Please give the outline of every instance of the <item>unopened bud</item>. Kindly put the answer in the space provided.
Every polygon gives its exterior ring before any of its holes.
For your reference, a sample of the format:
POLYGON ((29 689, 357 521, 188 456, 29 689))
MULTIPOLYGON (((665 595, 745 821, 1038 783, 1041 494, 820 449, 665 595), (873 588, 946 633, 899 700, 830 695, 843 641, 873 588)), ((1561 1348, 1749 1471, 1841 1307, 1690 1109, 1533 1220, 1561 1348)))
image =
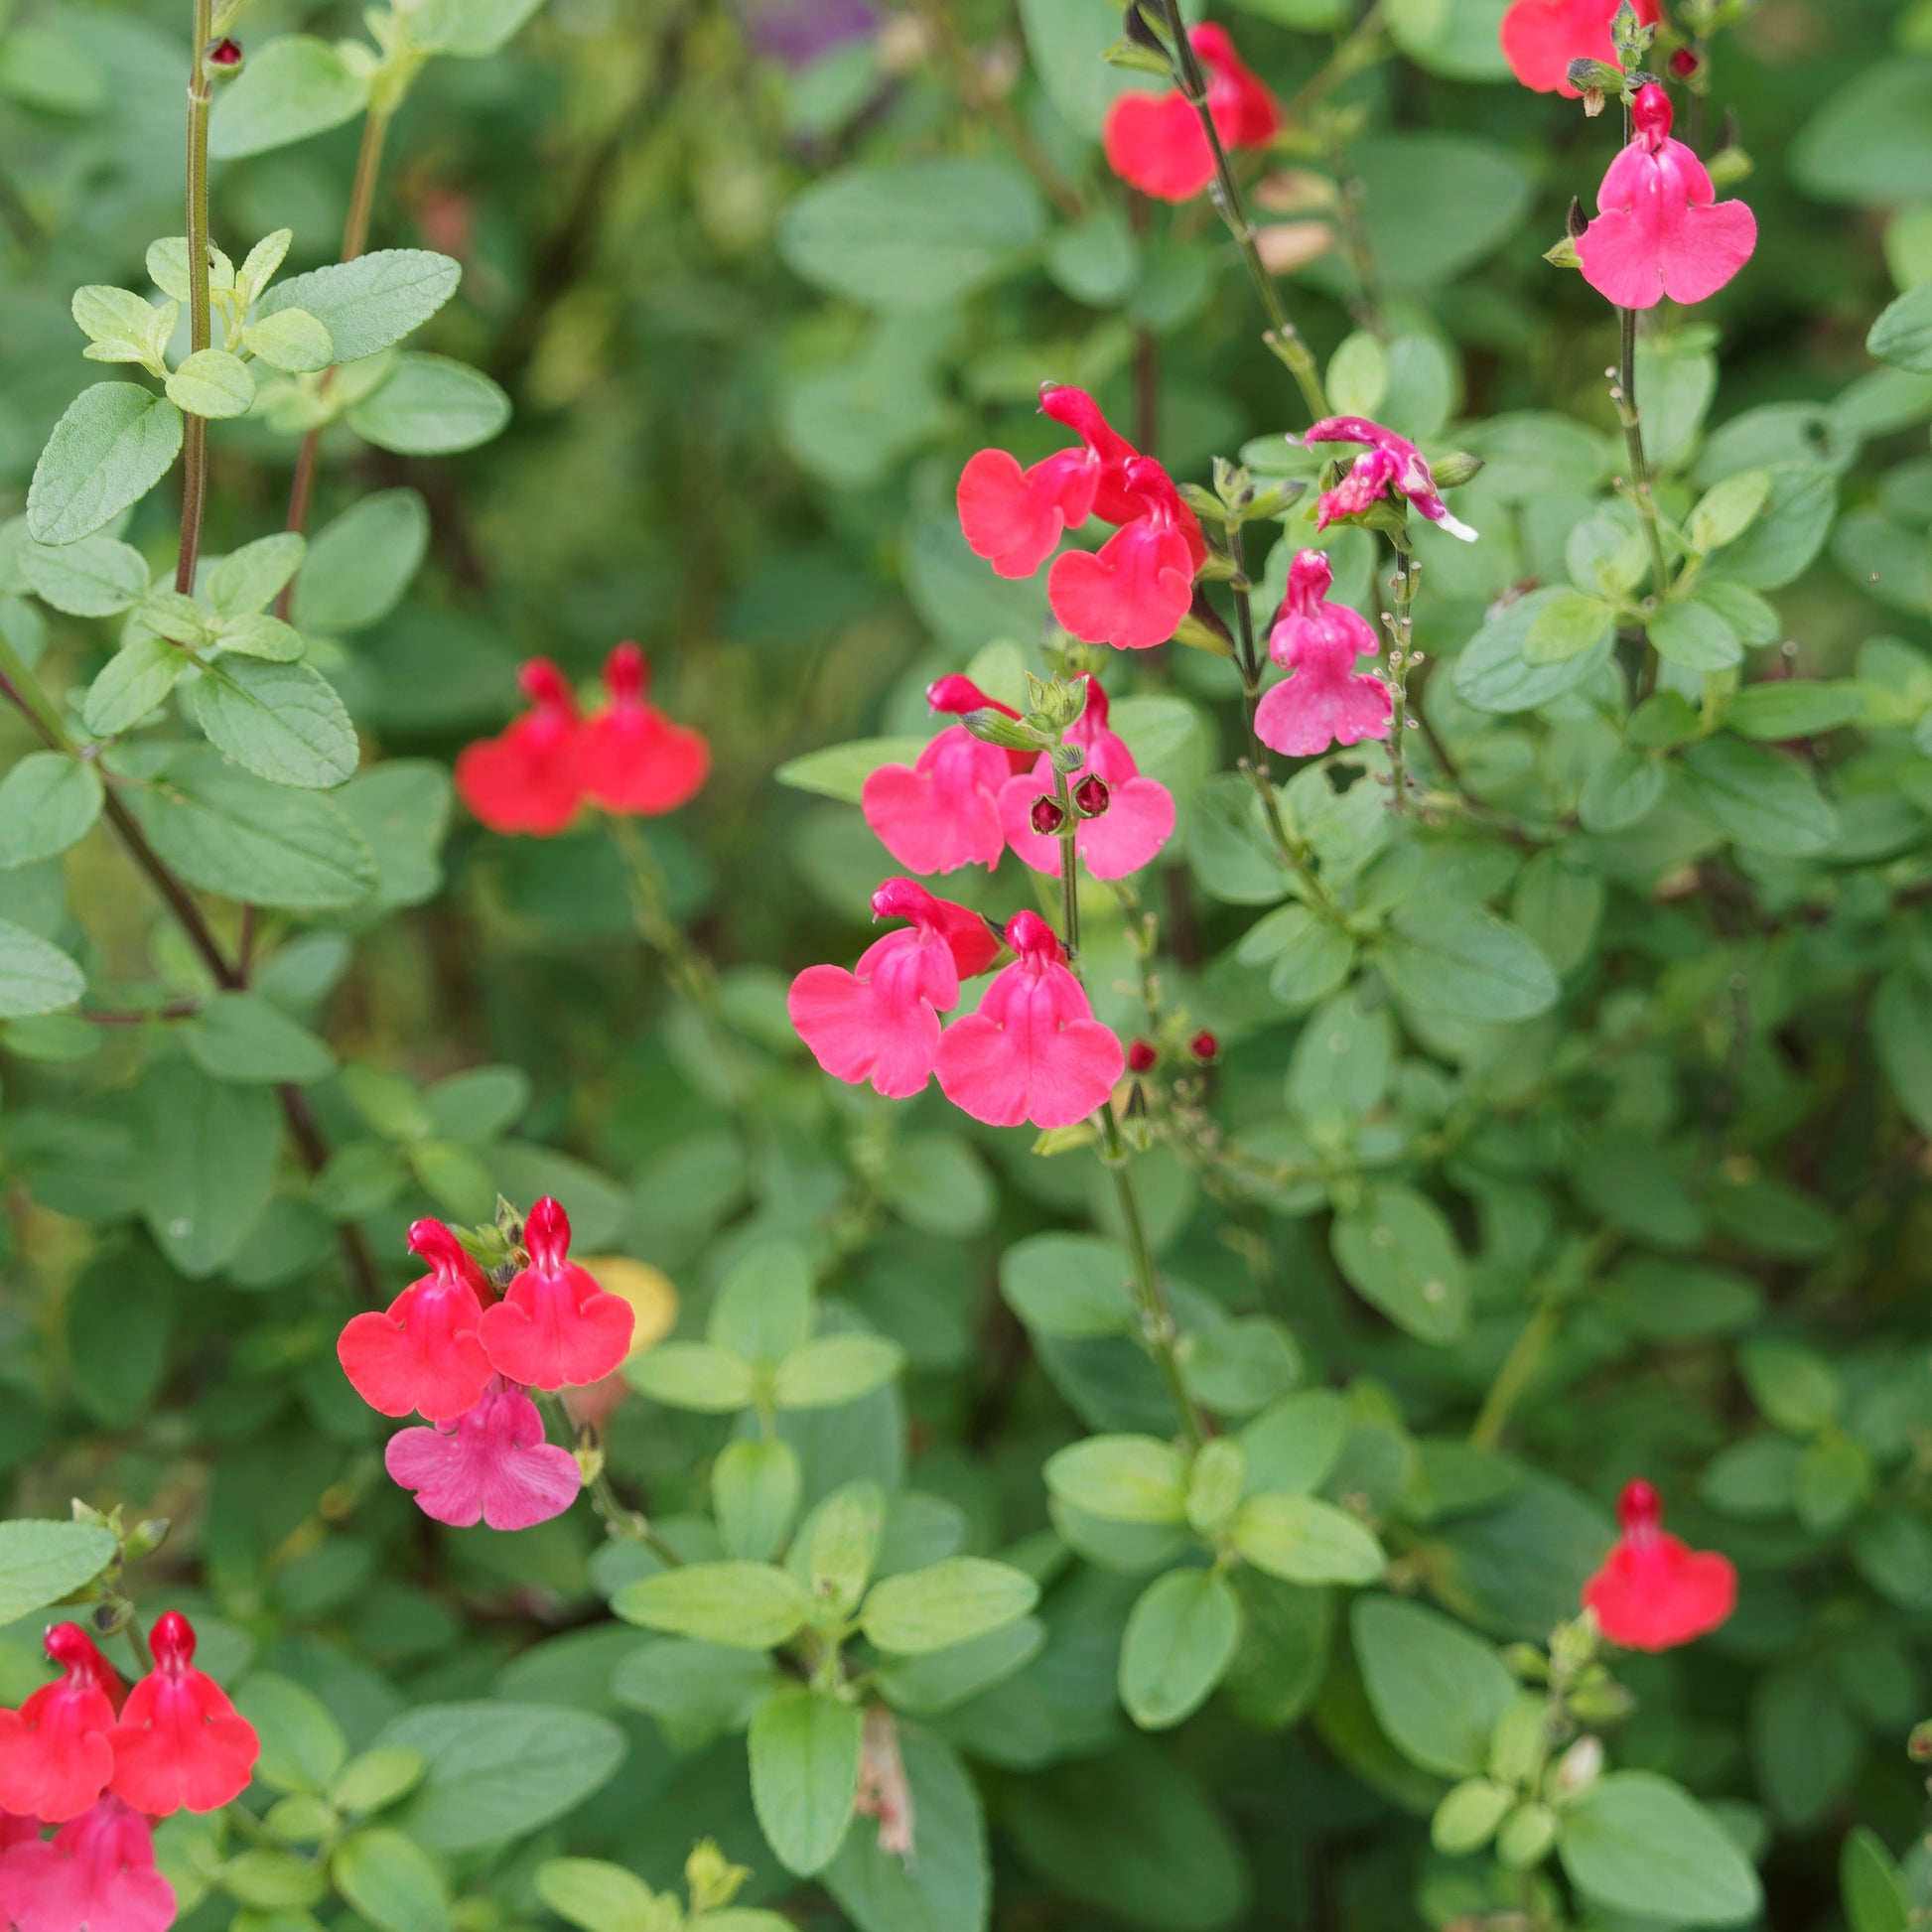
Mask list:
POLYGON ((1145 1039, 1136 1038, 1129 1045, 1126 1056, 1129 1069, 1136 1074, 1144 1074, 1152 1070, 1158 1062, 1157 1049, 1145 1039))
POLYGON ((582 1483, 587 1486, 595 1482, 605 1469, 605 1455, 597 1432, 590 1423, 580 1424, 574 1454, 580 1469, 582 1483))
POLYGON ((1211 1063, 1218 1058, 1219 1047, 1216 1035, 1211 1031, 1201 1030, 1189 1040, 1189 1053, 1199 1062, 1204 1064, 1211 1063))
POLYGON ((232 76, 243 65, 244 55, 240 44, 232 38, 224 36, 212 44, 207 51, 207 62, 225 76, 232 76))
POLYGON ((1106 783, 1098 775, 1089 773, 1073 788, 1072 796, 1075 807, 1082 818, 1091 820, 1104 816, 1110 805, 1110 792, 1106 783))
POLYGON ((170 1519, 164 1517, 140 1521, 125 1537, 123 1545, 124 1555, 128 1561, 135 1561, 154 1553, 166 1539, 171 1526, 170 1519))
POLYGON ((1049 794, 1039 794, 1033 802, 1030 813, 1030 822, 1033 830, 1037 836, 1048 837, 1058 834, 1065 822, 1065 812, 1059 802, 1049 794))
POLYGON ((723 1853, 715 1841, 705 1839, 696 1846, 686 1862, 685 1877, 693 1913, 703 1913, 726 1908, 752 1874, 750 1868, 734 1864, 723 1853))
POLYGON ((1702 64, 1697 54, 1689 48, 1680 48, 1671 54, 1668 65, 1671 72, 1678 79, 1689 79, 1700 70, 1702 64))
POLYGON ((1907 1744, 1908 1753, 1915 1762, 1932 1762, 1932 1722, 1925 1722, 1916 1725, 1911 1732, 1907 1744))
POLYGON ((1432 464, 1431 468, 1440 488, 1453 488, 1471 482, 1484 466, 1482 459, 1466 452, 1456 452, 1432 464))
POLYGON ((1601 1740, 1592 1734, 1576 1739, 1559 1761, 1552 1780, 1553 1792, 1559 1801, 1574 1799, 1589 1788, 1601 1772, 1604 1756, 1601 1740))

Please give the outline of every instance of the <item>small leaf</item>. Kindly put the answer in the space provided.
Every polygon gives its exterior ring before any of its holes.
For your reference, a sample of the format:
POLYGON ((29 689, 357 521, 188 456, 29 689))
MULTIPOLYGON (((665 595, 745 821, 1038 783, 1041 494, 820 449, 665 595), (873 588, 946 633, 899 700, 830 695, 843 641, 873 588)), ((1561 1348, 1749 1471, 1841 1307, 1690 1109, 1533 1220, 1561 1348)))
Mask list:
MULTIPOLYGON (((111 1531, 96 1525, 50 1519, 22 1519, 0 1523, 0 1624, 12 1623, 89 1584, 115 1556, 116 1543, 111 1531)), ((0 949, 5 945, 5 931, 0 929, 0 949)), ((0 973, 4 973, 3 955, 0 955, 0 973)))
POLYGON ((1051 1493, 1067 1504, 1112 1523, 1178 1524, 1185 1521, 1187 1466, 1178 1449, 1152 1437, 1100 1435, 1058 1450, 1044 1465, 1044 1478, 1051 1493))
POLYGON ((613 1597, 613 1610, 626 1620, 675 1635, 689 1636, 739 1649, 766 1650, 794 1635, 805 1620, 806 1600, 797 1583, 786 1571, 762 1564, 726 1562, 691 1565, 628 1584, 613 1597))
POLYGON ((1229 1666, 1241 1638, 1241 1610, 1234 1589, 1219 1571, 1183 1567, 1157 1579, 1136 1602, 1125 1629, 1119 1663, 1119 1691, 1128 1714, 1145 1729, 1166 1729, 1183 1721, 1205 1702, 1229 1666))
POLYGON ((1602 598, 1576 591, 1563 591, 1539 611, 1524 634, 1523 659, 1531 665, 1561 664, 1599 645, 1614 634, 1616 608, 1602 598))
POLYGON ((319 322, 331 339, 334 360, 345 363, 361 360, 398 343, 437 313, 455 292, 461 279, 461 265, 449 256, 421 249, 374 250, 347 262, 317 269, 278 284, 257 306, 257 322, 297 308, 319 322))
POLYGON ((21 571, 36 594, 57 609, 79 617, 98 618, 113 615, 139 604, 149 593, 150 573, 141 553, 123 542, 98 534, 71 544, 57 546, 23 542, 19 555, 21 571))
POLYGON ((663 1342, 624 1364, 623 1373, 637 1391, 665 1405, 705 1413, 731 1413, 750 1406, 755 1398, 752 1367, 734 1352, 712 1342, 663 1342))
POLYGON ((165 700, 193 661, 186 652, 162 638, 151 634, 137 634, 112 657, 95 678, 82 704, 82 719, 89 733, 106 738, 126 731, 152 714, 165 700))
POLYGON ((342 784, 354 773, 360 748, 352 725, 336 689, 310 666, 241 656, 223 659, 208 667, 191 691, 195 718, 211 742, 249 770, 275 783, 318 790, 342 784))
POLYGON ((167 379, 167 394, 178 406, 190 414, 211 419, 227 419, 245 414, 253 402, 255 391, 253 377, 242 359, 222 349, 207 348, 189 355, 167 379))
POLYGON ((333 341, 324 323, 306 311, 292 307, 251 322, 242 334, 241 346, 270 366, 285 373, 315 372, 329 367, 337 358, 333 341))
POLYGON ((788 1687, 769 1696, 753 1716, 749 1735, 753 1798, 766 1842, 786 1868, 803 1876, 817 1872, 833 1860, 851 1821, 857 1792, 865 1720, 857 1706, 803 1687, 788 1687))
POLYGON ((904 1357, 897 1344, 883 1337, 858 1332, 818 1337, 786 1356, 775 1371, 774 1400, 781 1410, 823 1409, 855 1401, 890 1382, 899 1371, 904 1357))
POLYGON ((449 1921, 447 1889, 439 1869, 413 1841, 394 1829, 375 1827, 350 1834, 330 1860, 330 1875, 347 1905, 378 1932, 447 1932, 449 1921))
POLYGON ((1701 555, 1725 545, 1740 537, 1761 514, 1769 501, 1773 480, 1769 470, 1758 469, 1738 472, 1716 484, 1693 509, 1686 530, 1692 548, 1701 555))
POLYGON ((1349 1619, 1364 1686, 1376 1720, 1390 1740, 1413 1762, 1441 1775, 1457 1779, 1476 1775, 1486 1768, 1492 1727, 1517 1693, 1517 1685, 1493 1647, 1436 1611, 1378 1593, 1358 1598, 1349 1619))
POLYGON ((795 758, 778 766, 774 775, 779 783, 846 803, 859 804, 866 779, 883 765, 913 762, 929 742, 926 738, 887 737, 843 743, 795 758))
POLYGON ((26 517, 30 536, 44 544, 68 544, 88 536, 141 497, 169 471, 182 446, 182 414, 172 402, 135 383, 107 382, 84 389, 64 414, 38 461, 29 492, 26 517))
POLYGON ((209 572, 204 589, 216 615, 225 619, 262 612, 301 567, 307 545, 299 533, 283 532, 253 541, 221 559, 209 572))
POLYGON ((1256 1567, 1282 1581, 1308 1586, 1371 1584, 1382 1577, 1387 1561, 1377 1540, 1356 1518, 1333 1506, 1305 1495, 1265 1494, 1249 1498, 1236 1516, 1230 1535, 1237 1550, 1256 1567))
POLYGON ((103 790, 96 765, 51 750, 27 755, 0 781, 0 872, 53 857, 76 843, 90 829, 102 808, 103 790))
POLYGON ((998 1562, 962 1557, 885 1580, 874 1586, 864 1601, 860 1621, 864 1634, 882 1650, 900 1655, 917 1655, 973 1640, 1027 1615, 1037 1601, 1038 1587, 1028 1574, 998 1562))
POLYGON ((18 924, 0 918, 0 1020, 11 1020, 60 1011, 78 1002, 86 981, 77 963, 63 951, 18 924))
POLYGON ((1548 962, 1521 930, 1468 900, 1429 897, 1398 905, 1377 956, 1383 974, 1398 997, 1422 1009, 1441 1012, 1462 1020, 1500 1022, 1529 1019, 1548 1010, 1557 1000, 1560 985, 1548 962))
POLYGON ((1336 1216, 1330 1236, 1335 1262, 1352 1287, 1402 1328, 1424 1341, 1444 1344, 1457 1339, 1468 1326, 1469 1302, 1465 1265, 1446 1217, 1430 1198, 1401 1183, 1385 1183, 1370 1189, 1362 1203, 1336 1216))
POLYGON ((243 71, 223 85, 209 120, 208 151, 210 158, 240 158, 292 144, 346 122, 363 109, 368 99, 368 82, 333 45, 308 35, 283 35, 251 51, 243 71))
POLYGON ((472 449, 497 436, 510 417, 510 402, 501 388, 481 371, 448 357, 411 351, 399 354, 387 379, 345 413, 349 427, 378 447, 402 455, 450 454, 472 449))
POLYGON ((1619 1771, 1600 1777, 1565 1814, 1558 1841, 1559 1856, 1572 1882, 1592 1902, 1616 1913, 1692 1927, 1742 1925, 1756 1917, 1763 1903, 1756 1873, 1725 1828, 1675 1783, 1649 1772, 1619 1771))

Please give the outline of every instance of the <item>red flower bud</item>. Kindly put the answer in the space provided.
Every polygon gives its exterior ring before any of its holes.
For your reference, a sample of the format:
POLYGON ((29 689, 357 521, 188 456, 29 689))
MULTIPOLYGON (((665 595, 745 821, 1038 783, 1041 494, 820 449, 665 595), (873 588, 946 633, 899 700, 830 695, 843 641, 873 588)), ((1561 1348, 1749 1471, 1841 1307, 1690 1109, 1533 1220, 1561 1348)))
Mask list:
POLYGON ((1090 773, 1078 782, 1072 793, 1073 801, 1081 817, 1089 820, 1099 818, 1107 812, 1112 798, 1108 786, 1098 775, 1090 773))
POLYGON ((1193 1036, 1189 1043, 1189 1052, 1200 1063, 1211 1063, 1218 1057, 1219 1047, 1216 1035, 1210 1031, 1202 1030, 1193 1036))
POLYGON ((1669 65, 1671 74, 1680 79, 1688 79, 1698 71, 1702 64, 1697 54, 1689 48, 1680 48, 1670 56, 1669 65))
POLYGON ((207 61, 218 68, 238 68, 243 62, 243 51, 239 43, 229 37, 222 37, 207 50, 207 61))
POLYGON ((1056 799, 1049 794, 1039 794, 1034 799, 1030 813, 1030 822, 1034 832, 1041 837, 1057 835, 1065 821, 1065 812, 1056 799))
POLYGON ((1135 1038, 1127 1048, 1127 1063, 1130 1070, 1139 1075, 1153 1070, 1158 1060, 1157 1049, 1145 1039, 1135 1038))

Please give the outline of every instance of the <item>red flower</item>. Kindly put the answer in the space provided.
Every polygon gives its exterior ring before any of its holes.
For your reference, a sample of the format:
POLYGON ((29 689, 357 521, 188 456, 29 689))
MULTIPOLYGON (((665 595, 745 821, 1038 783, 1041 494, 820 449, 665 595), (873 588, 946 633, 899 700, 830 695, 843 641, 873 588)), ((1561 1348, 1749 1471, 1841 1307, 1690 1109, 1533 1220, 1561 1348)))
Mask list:
MULTIPOLYGON (((1502 52, 1519 82, 1538 91, 1553 91, 1575 98, 1579 91, 1568 82, 1568 69, 1573 60, 1587 59, 1614 65, 1617 57, 1610 26, 1622 0, 1515 0, 1505 13, 1500 30, 1502 52)), ((1634 0, 1642 24, 1655 24, 1660 16, 1659 0, 1634 0)))
POLYGON ((1634 106, 1635 137, 1612 161, 1598 192, 1598 213, 1576 243, 1585 279, 1610 302, 1623 309, 1649 309, 1667 297, 1685 305, 1705 300, 1727 284, 1750 258, 1756 243, 1756 223, 1750 208, 1740 202, 1716 203, 1711 176, 1691 149, 1669 137, 1674 113, 1664 88, 1652 82, 1639 90, 1634 106))
POLYGON ((497 737, 467 746, 455 761, 455 784, 465 803, 483 824, 498 832, 552 836, 562 831, 577 813, 583 797, 580 725, 575 699, 557 666, 540 657, 522 665, 517 681, 534 706, 497 737))
POLYGON ((935 897, 909 878, 885 881, 872 897, 875 917, 906 917, 912 926, 885 935, 863 954, 852 972, 829 964, 807 967, 792 983, 787 1006, 793 1026, 825 1071, 853 1085, 868 1080, 883 1097, 905 1098, 925 1088, 940 1039, 939 1016, 957 1005, 961 979, 983 972, 998 952, 998 943, 979 914, 935 897))
MULTIPOLYGON (((1189 200, 1207 187, 1214 177, 1214 155, 1196 110, 1177 89, 1160 93, 1128 92, 1115 99, 1103 127, 1103 146, 1109 164, 1122 179, 1149 196, 1175 203, 1189 200)), ((1264 146, 1281 127, 1281 113, 1273 93, 1239 58, 1225 29, 1207 22, 1190 30, 1189 41, 1207 70, 1207 107, 1224 149, 1264 146)))
POLYGON ((245 1790, 260 1750, 256 1732, 211 1678, 193 1666, 197 1638, 186 1616, 170 1610, 157 1620, 150 1635, 156 1668, 134 1685, 110 1735, 115 1761, 110 1790, 134 1809, 160 1818, 184 1808, 196 1813, 218 1810, 245 1790))
POLYGON ((46 1653, 64 1669, 63 1678, 32 1693, 17 1713, 0 1709, 0 1811, 60 1824, 88 1810, 105 1790, 114 1772, 113 1752, 108 1738, 123 1686, 110 1664, 78 1626, 64 1622, 47 1631, 46 1653))
POLYGON ((114 1796, 105 1796, 44 1844, 34 1834, 0 1852, 0 1921, 27 1932, 165 1932, 176 1918, 176 1897, 170 1882, 155 1868, 151 1829, 147 1820, 114 1796))
POLYGON ((1332 568, 1323 553, 1305 549, 1291 564, 1287 596, 1270 638, 1270 655, 1293 674, 1264 694, 1256 713, 1255 730, 1264 743, 1288 756, 1319 756, 1336 744, 1351 746, 1364 739, 1387 739, 1390 729, 1394 694, 1381 679, 1353 669, 1359 656, 1375 654, 1379 644, 1373 628, 1356 611, 1323 601, 1332 584, 1332 568))
POLYGON ((1096 552, 1069 551, 1056 558, 1048 577, 1049 603, 1058 621, 1077 638, 1127 649, 1149 648, 1170 640, 1190 607, 1193 575, 1207 556, 1196 518, 1181 500, 1166 471, 1154 459, 1142 457, 1127 466, 1127 484, 1139 503, 1139 514, 1096 552))
POLYGON ((351 1317, 339 1338, 338 1354, 345 1375, 365 1402, 384 1415, 401 1416, 416 1410, 432 1422, 448 1421, 473 1409, 493 1371, 478 1329, 488 1287, 482 1271, 443 1222, 428 1218, 417 1221, 409 1231, 409 1249, 431 1263, 432 1273, 406 1288, 383 1312, 367 1311, 351 1317))
POLYGON ((398 1432, 387 1445, 384 1460, 389 1475, 401 1486, 414 1492, 418 1505, 433 1519, 458 1528, 482 1522, 496 1531, 520 1530, 554 1518, 569 1508, 583 1485, 581 1468, 571 1451, 546 1441, 542 1417, 524 1390, 494 1377, 490 1385, 466 1414, 432 1428, 415 1427, 398 1432))
POLYGON ((1393 431, 1362 417, 1326 418, 1312 425, 1302 437, 1305 444, 1340 442, 1367 446, 1341 482, 1318 497, 1316 527, 1321 530, 1333 519, 1360 515, 1375 502, 1400 493, 1422 515, 1458 539, 1474 541, 1478 533, 1450 513, 1436 484, 1432 470, 1415 445, 1393 431))
POLYGON ((1101 1107, 1124 1071, 1125 1055, 1118 1036, 1094 1019, 1085 993, 1067 966, 1055 934, 1035 913, 1022 910, 1009 922, 1005 939, 1020 957, 992 980, 977 1012, 952 1024, 940 1039, 935 1068, 942 1091, 966 1113, 988 1125, 1011 1126, 1028 1120, 1042 1130, 1071 1125, 1101 1107))
POLYGON ((1737 1579, 1732 1564, 1720 1554, 1694 1551, 1661 1528, 1662 1506, 1653 1485, 1640 1479, 1627 1483, 1617 1504, 1621 1535, 1600 1569, 1583 1587, 1583 1603, 1593 1612, 1606 1639, 1629 1650, 1659 1651, 1686 1644, 1724 1624, 1734 1611, 1737 1579))
MULTIPOLYGON (((875 768, 863 783, 860 805, 868 824, 896 861, 917 874, 945 873, 975 862, 995 869, 1006 847, 997 794, 1016 764, 1025 759, 975 738, 963 725, 945 728, 926 746, 913 765, 894 763, 875 768)), ((957 713, 989 708, 1012 718, 1019 715, 988 697, 962 675, 941 678, 928 689, 928 701, 936 711, 957 713)))
POLYGON ((651 816, 670 812, 686 802, 703 786, 712 757, 707 742, 698 732, 674 723, 645 701, 649 664, 636 643, 620 643, 607 658, 603 674, 610 702, 583 726, 579 768, 584 792, 591 802, 608 811, 651 816))
POLYGON ((614 1371, 624 1358, 631 1340, 635 1316, 630 1304, 602 1290, 589 1272, 567 1259, 571 1233, 567 1215, 555 1198, 543 1197, 531 1207, 524 1232, 530 1263, 513 1279, 500 1302, 483 1311, 478 1329, 494 1368, 510 1381, 547 1390, 595 1382, 614 1371))

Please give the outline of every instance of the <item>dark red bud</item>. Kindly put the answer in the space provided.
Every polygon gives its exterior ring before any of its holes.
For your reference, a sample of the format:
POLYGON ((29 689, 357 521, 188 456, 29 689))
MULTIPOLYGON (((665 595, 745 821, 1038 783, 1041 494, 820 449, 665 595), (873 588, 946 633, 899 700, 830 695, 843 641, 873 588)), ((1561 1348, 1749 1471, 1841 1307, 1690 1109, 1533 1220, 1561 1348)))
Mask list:
POLYGON ((1088 773, 1074 788, 1072 794, 1074 803, 1081 816, 1086 819, 1095 819, 1105 814, 1110 804, 1110 792, 1105 782, 1095 774, 1088 773))
POLYGON ((1212 1063, 1218 1056, 1219 1049, 1217 1037, 1212 1032, 1204 1030, 1195 1035, 1189 1043, 1189 1051, 1196 1060, 1202 1063, 1212 1063))
POLYGON ((1670 56, 1669 65, 1671 74, 1680 79, 1687 79, 1698 72, 1702 64, 1697 54, 1689 48, 1679 48, 1670 56))
POLYGON ((212 45, 208 50, 207 58, 211 65, 222 68, 231 68, 240 66, 244 57, 240 44, 230 37, 223 37, 212 45))
POLYGON ((1157 1063, 1158 1055, 1154 1046, 1144 1039, 1136 1038, 1130 1044, 1127 1050, 1127 1064, 1130 1070, 1137 1074, 1144 1074, 1152 1070, 1157 1063))
POLYGON ((1059 832, 1065 821, 1064 810, 1055 798, 1046 794, 1039 794, 1033 802, 1029 820, 1035 833, 1040 836, 1053 836, 1059 832))

